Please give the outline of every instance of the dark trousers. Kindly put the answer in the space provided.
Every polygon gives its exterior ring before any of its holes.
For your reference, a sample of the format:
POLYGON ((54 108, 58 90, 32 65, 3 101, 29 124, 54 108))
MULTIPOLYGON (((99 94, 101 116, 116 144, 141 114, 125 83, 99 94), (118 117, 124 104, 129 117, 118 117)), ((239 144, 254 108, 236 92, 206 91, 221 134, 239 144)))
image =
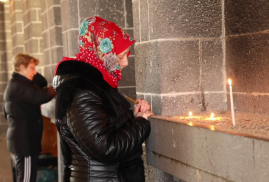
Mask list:
POLYGON ((36 182, 38 165, 38 155, 35 155, 31 156, 15 156, 15 160, 16 178, 16 182, 36 182))

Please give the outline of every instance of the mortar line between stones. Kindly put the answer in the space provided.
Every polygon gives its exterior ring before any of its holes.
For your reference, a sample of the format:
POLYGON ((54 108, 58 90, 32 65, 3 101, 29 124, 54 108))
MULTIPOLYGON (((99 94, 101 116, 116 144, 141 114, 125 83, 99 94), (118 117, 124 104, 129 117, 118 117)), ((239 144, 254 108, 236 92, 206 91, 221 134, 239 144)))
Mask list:
POLYGON ((209 174, 215 177, 223 180, 227 182, 235 182, 221 176, 219 176, 215 174, 209 172, 193 166, 183 162, 177 160, 172 158, 170 158, 161 154, 157 153, 153 151, 147 150, 148 151, 154 154, 155 155, 157 155, 160 159, 160 157, 173 161, 180 163, 182 165, 184 165, 193 169, 198 170, 207 174, 209 174))
MULTIPOLYGON (((225 36, 226 32, 225 27, 225 4, 224 0, 222 0, 222 36, 221 41, 222 39, 223 56, 223 76, 224 82, 223 89, 227 94, 227 84, 226 79, 227 81, 226 65, 226 40, 225 36)), ((227 96, 225 102, 227 103, 227 96)))
POLYGON ((140 0, 138 0, 138 5, 139 19, 139 39, 141 43, 141 26, 140 13, 140 0))
MULTIPOLYGON (((201 91, 197 91, 195 92, 182 92, 166 93, 157 94, 155 93, 148 93, 136 92, 137 95, 145 95, 160 96, 177 96, 186 95, 190 95, 201 94, 201 91)), ((227 92, 221 91, 204 91, 204 94, 216 94, 225 93, 227 92)))
POLYGON ((148 31, 149 35, 148 34, 149 37, 149 41, 150 39, 150 26, 149 21, 150 23, 149 12, 150 12, 149 9, 149 1, 147 0, 148 10, 148 27, 149 25, 148 29, 149 33, 148 31))
POLYGON ((125 23, 124 27, 126 30, 127 24, 127 20, 125 19, 127 19, 126 15, 127 17, 126 6, 126 0, 123 0, 124 6, 124 25, 125 23))
POLYGON ((137 44, 144 44, 154 42, 170 41, 195 41, 195 40, 199 41, 199 40, 203 41, 218 40, 221 38, 195 38, 197 39, 193 38, 194 39, 190 38, 168 38, 166 39, 154 39, 149 41, 145 41, 136 43, 137 44))
POLYGON ((80 13, 79 6, 80 0, 77 1, 77 5, 78 17, 78 27, 80 27, 80 13))
POLYGON ((251 33, 240 34, 234 35, 230 35, 226 37, 228 38, 240 37, 252 35, 264 34, 269 33, 269 31, 268 30, 264 30, 264 31, 255 32, 251 33))

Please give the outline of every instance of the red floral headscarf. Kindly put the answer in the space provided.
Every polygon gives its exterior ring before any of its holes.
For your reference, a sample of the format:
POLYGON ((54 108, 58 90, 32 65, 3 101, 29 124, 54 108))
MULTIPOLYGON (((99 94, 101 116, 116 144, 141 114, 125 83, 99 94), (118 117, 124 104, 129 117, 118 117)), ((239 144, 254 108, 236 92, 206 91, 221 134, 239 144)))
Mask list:
MULTIPOLYGON (((85 19, 81 24, 79 29, 79 33, 78 42, 80 53, 76 54, 76 59, 90 64, 99 70, 102 74, 104 79, 110 86, 114 88, 118 87, 118 81, 120 81, 122 77, 119 63, 116 56, 125 50, 133 44, 135 40, 129 36, 126 32, 116 25, 115 23, 108 21, 96 16, 92 16, 85 19)), ((55 71, 55 76, 59 64, 64 61, 73 60, 72 58, 63 57, 62 61, 57 64, 55 71)), ((129 51, 128 57, 130 53, 129 51)))

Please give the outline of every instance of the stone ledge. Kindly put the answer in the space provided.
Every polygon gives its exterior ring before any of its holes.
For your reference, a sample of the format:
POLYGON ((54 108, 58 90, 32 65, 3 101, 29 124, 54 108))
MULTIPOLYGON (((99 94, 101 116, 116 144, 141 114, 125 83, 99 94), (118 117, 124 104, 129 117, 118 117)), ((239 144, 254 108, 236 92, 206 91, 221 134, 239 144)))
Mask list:
POLYGON ((258 181, 267 181, 269 176, 269 171, 268 167, 269 163, 269 155, 267 151, 269 150, 269 141, 266 137, 257 139, 257 137, 235 135, 235 134, 221 132, 204 128, 191 126, 159 117, 151 117, 150 120, 152 128, 151 133, 146 143, 147 157, 147 163, 152 166, 181 179, 185 181, 258 181))

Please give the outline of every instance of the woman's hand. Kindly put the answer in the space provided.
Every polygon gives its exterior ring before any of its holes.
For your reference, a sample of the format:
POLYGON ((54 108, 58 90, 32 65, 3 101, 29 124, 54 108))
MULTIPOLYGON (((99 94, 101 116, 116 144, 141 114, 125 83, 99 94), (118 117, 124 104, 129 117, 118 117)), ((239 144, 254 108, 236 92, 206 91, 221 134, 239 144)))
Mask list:
POLYGON ((155 115, 151 112, 149 112, 150 108, 150 106, 148 102, 142 99, 137 99, 136 102, 139 103, 135 105, 134 108, 134 115, 135 117, 139 117, 140 116, 145 118, 146 120, 148 117, 149 116, 155 115))

